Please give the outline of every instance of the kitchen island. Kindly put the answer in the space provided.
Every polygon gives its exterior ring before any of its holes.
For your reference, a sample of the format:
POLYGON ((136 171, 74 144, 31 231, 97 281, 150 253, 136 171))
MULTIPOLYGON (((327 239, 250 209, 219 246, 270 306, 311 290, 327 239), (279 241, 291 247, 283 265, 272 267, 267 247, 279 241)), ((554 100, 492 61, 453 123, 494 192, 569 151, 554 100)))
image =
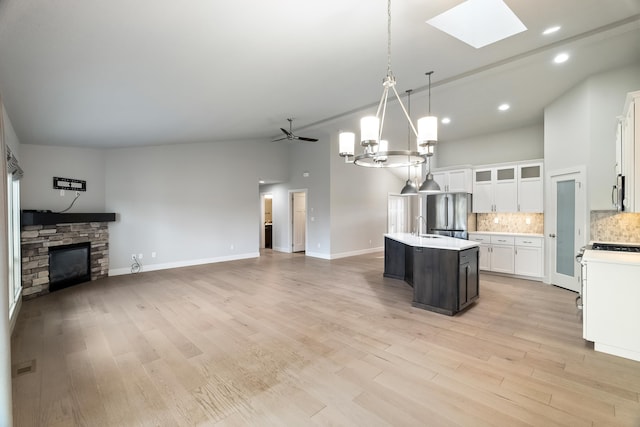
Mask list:
POLYGON ((479 243, 472 241, 436 235, 414 235, 407 233, 385 233, 385 265, 384 276, 405 281, 414 288, 412 306, 448 315, 453 315, 469 306, 479 297, 478 252, 479 243))

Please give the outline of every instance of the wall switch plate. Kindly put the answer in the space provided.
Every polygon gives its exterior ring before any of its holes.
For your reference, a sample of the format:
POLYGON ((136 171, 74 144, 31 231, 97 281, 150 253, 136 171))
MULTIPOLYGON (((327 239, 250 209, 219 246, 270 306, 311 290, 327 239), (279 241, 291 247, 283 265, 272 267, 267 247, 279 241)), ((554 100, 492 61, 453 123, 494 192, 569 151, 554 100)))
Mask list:
POLYGON ((156 258, 157 254, 155 251, 153 252, 151 252, 151 256, 152 258, 156 258))
POLYGON ((143 254, 141 253, 138 254, 138 259, 143 259, 143 254))

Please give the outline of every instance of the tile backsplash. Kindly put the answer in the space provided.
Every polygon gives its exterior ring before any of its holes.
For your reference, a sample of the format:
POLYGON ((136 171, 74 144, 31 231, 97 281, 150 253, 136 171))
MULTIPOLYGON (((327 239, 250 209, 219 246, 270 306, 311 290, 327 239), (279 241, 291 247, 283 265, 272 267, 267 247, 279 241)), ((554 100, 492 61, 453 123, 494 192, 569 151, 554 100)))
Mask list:
POLYGON ((621 213, 614 211, 591 211, 590 218, 590 240, 595 241, 629 243, 640 243, 640 214, 636 213, 621 213))
POLYGON ((543 234, 544 226, 544 214, 538 213, 487 213, 485 214, 477 214, 477 231, 496 232, 525 233, 543 234))

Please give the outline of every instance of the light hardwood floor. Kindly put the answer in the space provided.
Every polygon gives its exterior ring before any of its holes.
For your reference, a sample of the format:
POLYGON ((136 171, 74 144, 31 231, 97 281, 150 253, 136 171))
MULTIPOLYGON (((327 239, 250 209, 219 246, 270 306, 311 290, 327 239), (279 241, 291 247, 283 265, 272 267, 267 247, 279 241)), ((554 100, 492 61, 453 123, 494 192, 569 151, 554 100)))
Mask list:
POLYGON ((480 301, 454 318, 411 307, 412 289, 402 281, 383 278, 383 253, 329 261, 266 251, 261 258, 109 278, 77 286, 24 302, 12 339, 14 416, 15 426, 191 426, 300 425, 429 426, 537 425, 541 426, 640 425, 640 363, 596 352, 581 337, 581 320, 574 303, 575 293, 536 282, 481 275, 480 301))

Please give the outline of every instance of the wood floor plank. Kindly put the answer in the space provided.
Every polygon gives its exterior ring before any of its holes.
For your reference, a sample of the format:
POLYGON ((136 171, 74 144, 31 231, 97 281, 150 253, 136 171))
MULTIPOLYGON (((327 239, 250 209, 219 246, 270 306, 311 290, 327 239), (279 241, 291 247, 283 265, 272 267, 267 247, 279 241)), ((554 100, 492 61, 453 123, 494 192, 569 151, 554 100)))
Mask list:
POLYGON ((522 426, 640 425, 640 363, 596 352, 582 338, 581 314, 576 311, 573 292, 531 281, 480 274, 480 299, 465 311, 452 317, 411 307, 412 289, 405 282, 382 277, 384 257, 377 253, 328 261, 267 250, 259 258, 113 277, 79 285, 24 302, 12 336, 12 362, 23 367, 35 360, 33 372, 26 368, 13 378, 14 418, 16 427, 49 426, 196 425, 235 426, 343 425, 522 426))

